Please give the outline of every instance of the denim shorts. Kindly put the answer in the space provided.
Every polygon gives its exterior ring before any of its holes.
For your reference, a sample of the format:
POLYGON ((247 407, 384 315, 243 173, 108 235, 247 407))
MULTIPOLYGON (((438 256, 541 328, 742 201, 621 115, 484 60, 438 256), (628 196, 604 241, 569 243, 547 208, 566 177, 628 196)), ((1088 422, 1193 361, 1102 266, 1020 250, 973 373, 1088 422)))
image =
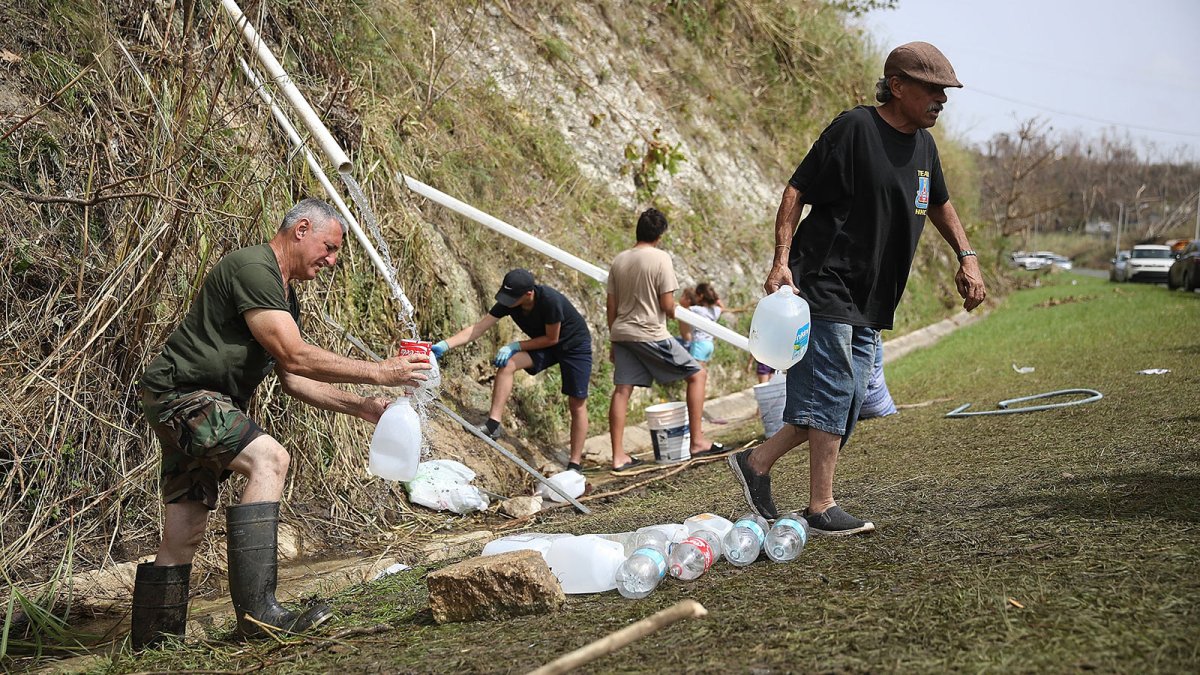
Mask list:
POLYGON ((813 319, 808 349, 803 359, 788 370, 785 408, 783 418, 784 423, 815 429, 842 437, 843 447, 849 438, 864 400, 879 340, 879 330, 813 319))

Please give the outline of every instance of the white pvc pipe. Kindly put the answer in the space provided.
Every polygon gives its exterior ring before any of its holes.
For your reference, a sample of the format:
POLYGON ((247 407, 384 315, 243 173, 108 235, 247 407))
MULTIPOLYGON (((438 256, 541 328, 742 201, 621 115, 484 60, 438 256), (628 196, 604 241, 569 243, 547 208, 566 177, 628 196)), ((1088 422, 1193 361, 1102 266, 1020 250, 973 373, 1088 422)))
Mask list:
POLYGON ((676 306, 674 317, 678 320, 705 331, 744 351, 749 352, 748 338, 722 325, 701 316, 682 306, 676 306))
MULTIPOLYGON (((285 132, 292 145, 304 154, 307 164, 341 213, 346 223, 366 252, 370 259, 384 279, 390 282, 395 282, 391 270, 381 257, 375 247, 327 176, 312 152, 306 147, 293 125, 281 109, 277 106, 261 80, 243 59, 238 59, 243 70, 253 84, 260 98, 268 105, 275 120, 285 132)), ((404 314, 412 316, 414 309, 405 295, 401 293, 400 298, 404 314)))
POLYGON ((429 199, 469 218, 569 266, 604 284, 607 279, 607 272, 600 268, 541 240, 523 231, 411 177, 399 174, 408 188, 429 199))
POLYGON ((331 163, 339 173, 348 173, 352 166, 348 157, 301 93, 296 87, 234 0, 221 0, 222 5, 241 32, 246 42, 255 53, 258 60, 298 114, 302 122, 313 135, 331 163))
MULTIPOLYGON (((417 193, 437 203, 571 267, 601 283, 607 283, 608 271, 573 255, 438 190, 412 177, 400 174, 407 187, 417 193)), ((676 319, 707 332, 744 351, 749 351, 747 338, 728 328, 701 316, 681 306, 677 306, 675 314, 676 319)))

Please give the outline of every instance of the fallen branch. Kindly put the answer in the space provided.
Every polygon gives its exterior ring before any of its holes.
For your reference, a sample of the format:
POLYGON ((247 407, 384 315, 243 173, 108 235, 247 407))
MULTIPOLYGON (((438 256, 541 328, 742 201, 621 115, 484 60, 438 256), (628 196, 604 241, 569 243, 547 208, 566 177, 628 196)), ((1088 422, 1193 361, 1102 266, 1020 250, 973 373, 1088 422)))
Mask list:
POLYGON ((683 619, 705 617, 708 611, 699 603, 689 599, 680 602, 649 617, 571 652, 537 669, 530 671, 529 675, 557 675, 569 672, 641 638, 654 633, 683 619))
POLYGON ((186 205, 186 202, 177 198, 155 193, 145 192, 131 192, 115 193, 107 195, 96 194, 87 199, 64 196, 53 196, 39 195, 23 192, 17 192, 18 196, 27 201, 39 203, 62 203, 88 207, 95 206, 101 203, 117 199, 134 198, 151 198, 170 202, 178 206, 186 205))

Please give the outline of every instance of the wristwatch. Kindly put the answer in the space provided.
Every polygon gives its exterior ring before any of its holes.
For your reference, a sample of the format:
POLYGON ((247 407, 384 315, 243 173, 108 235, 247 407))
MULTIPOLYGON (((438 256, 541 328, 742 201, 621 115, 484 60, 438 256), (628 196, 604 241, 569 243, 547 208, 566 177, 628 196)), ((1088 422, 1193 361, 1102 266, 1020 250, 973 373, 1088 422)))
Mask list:
POLYGON ((966 249, 958 251, 957 256, 960 261, 969 256, 973 256, 977 257, 976 251, 969 249, 966 249))

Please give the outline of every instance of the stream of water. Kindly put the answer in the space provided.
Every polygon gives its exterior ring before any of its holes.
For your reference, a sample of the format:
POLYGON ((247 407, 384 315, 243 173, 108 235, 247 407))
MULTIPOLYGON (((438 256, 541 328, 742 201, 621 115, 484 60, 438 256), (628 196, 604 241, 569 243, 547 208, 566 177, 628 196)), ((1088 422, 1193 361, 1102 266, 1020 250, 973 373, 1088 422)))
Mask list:
MULTIPOLYGON (((415 309, 397 280, 397 272, 386 241, 375 216, 361 187, 349 172, 339 172, 339 176, 349 192, 358 210, 360 221, 365 224, 385 265, 384 276, 394 298, 400 305, 398 319, 409 336, 415 339, 420 339, 414 316, 415 309)), ((428 428, 428 404, 438 396, 440 389, 440 372, 435 358, 430 354, 430 362, 434 369, 426 372, 429 377, 425 385, 414 390, 412 397, 415 408, 420 418, 422 430, 428 428)), ((422 433, 422 455, 427 456, 430 452, 429 440, 422 433)))

